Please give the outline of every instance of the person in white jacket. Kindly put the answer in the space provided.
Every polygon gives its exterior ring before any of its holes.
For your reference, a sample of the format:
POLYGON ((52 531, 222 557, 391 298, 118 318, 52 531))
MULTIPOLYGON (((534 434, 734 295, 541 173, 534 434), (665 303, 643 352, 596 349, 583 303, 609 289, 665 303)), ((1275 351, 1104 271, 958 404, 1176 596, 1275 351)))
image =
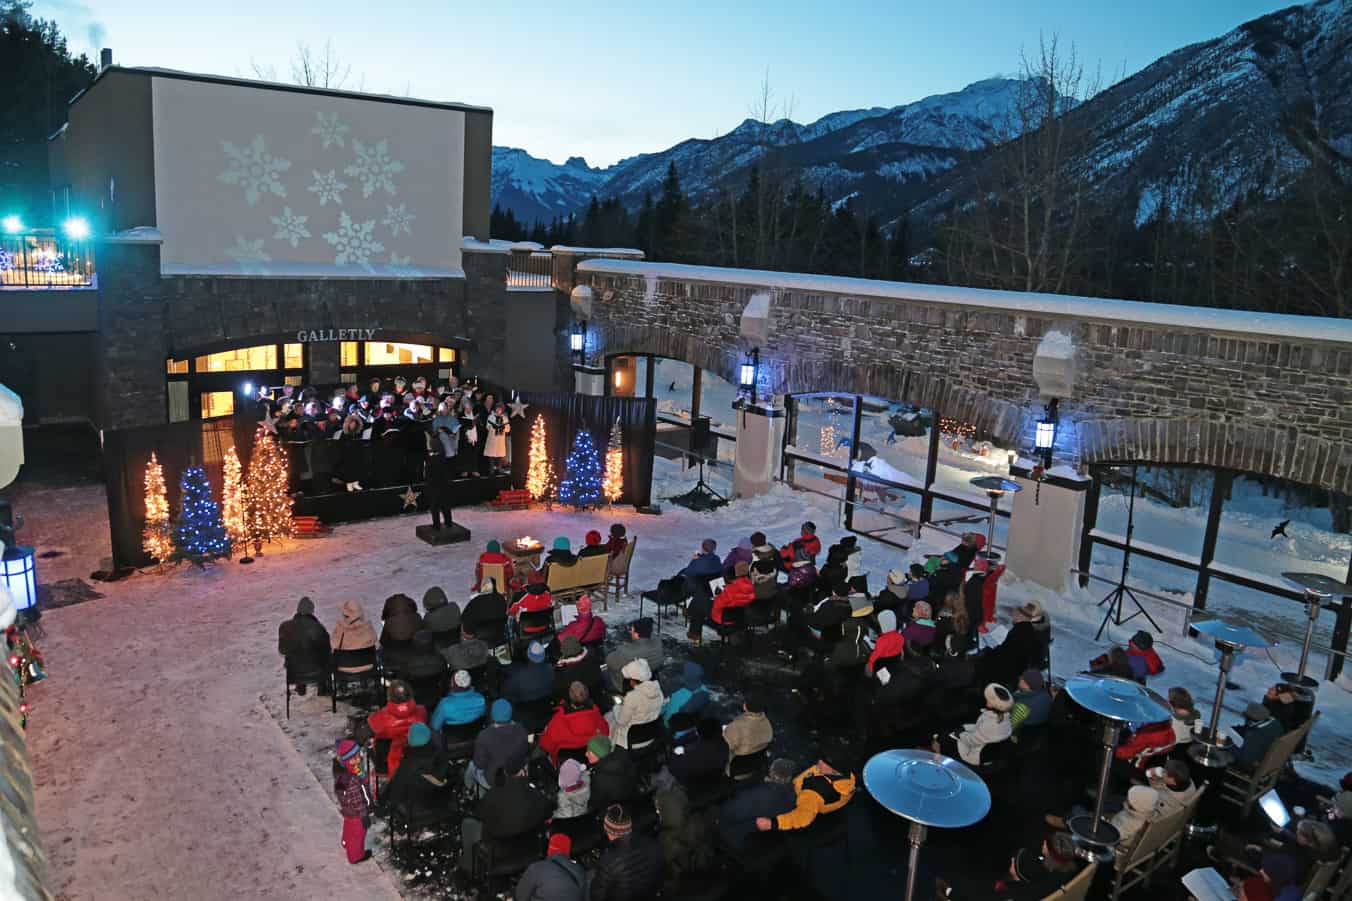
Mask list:
POLYGON ((981 763, 982 751, 988 745, 1009 740, 1012 734, 1012 724, 1010 713, 1014 703, 1012 694, 1002 685, 991 683, 984 690, 985 706, 975 723, 964 726, 961 732, 948 735, 942 740, 935 736, 934 751, 956 757, 973 767, 981 763))
POLYGON ((652 676, 651 668, 645 659, 639 658, 628 662, 621 671, 627 690, 623 698, 607 716, 611 728, 610 737, 616 746, 629 748, 629 731, 631 727, 652 722, 660 717, 665 701, 660 685, 652 676))
POLYGON ((1119 841, 1116 849, 1119 855, 1129 854, 1145 827, 1155 815, 1159 802, 1159 794, 1156 789, 1146 786, 1135 786, 1128 790, 1125 807, 1113 816, 1110 822, 1119 832, 1119 841))

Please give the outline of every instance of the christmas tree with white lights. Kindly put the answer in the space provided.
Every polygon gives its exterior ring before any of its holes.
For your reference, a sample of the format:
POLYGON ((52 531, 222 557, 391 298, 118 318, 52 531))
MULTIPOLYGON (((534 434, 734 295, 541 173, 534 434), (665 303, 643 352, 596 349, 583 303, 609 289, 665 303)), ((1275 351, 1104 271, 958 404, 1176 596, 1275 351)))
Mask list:
POLYGON ((623 460, 622 437, 619 418, 617 418, 611 429, 605 462, 605 471, 603 487, 603 493, 607 501, 612 504, 619 500, 623 491, 623 460))
POLYGON ((248 535, 246 526, 245 503, 242 468, 237 454, 233 446, 227 449, 224 459, 222 502, 222 518, 234 551, 246 552, 248 535))
POLYGON ((529 448, 526 488, 534 500, 546 499, 553 482, 553 473, 547 455, 545 426, 543 416, 537 415, 532 425, 529 448))
POLYGON ((222 519, 220 507, 213 497, 205 470, 199 465, 192 465, 184 472, 180 482, 181 498, 180 516, 174 530, 175 556, 201 564, 226 555, 230 552, 230 542, 222 519))
POLYGON ((174 548, 172 537, 166 485, 161 464, 157 460, 154 452, 147 464, 144 479, 144 495, 145 517, 143 529, 143 551, 159 564, 171 560, 174 548))
POLYGON ((255 552, 260 554, 262 543, 291 534, 291 521, 292 498, 288 492, 289 472, 287 461, 275 438, 261 423, 256 431, 253 451, 247 473, 244 495, 245 501, 244 511, 245 527, 248 539, 254 543, 255 552))
POLYGON ((558 499, 562 503, 577 507, 597 506, 603 502, 603 472, 601 459, 592 436, 585 428, 576 434, 573 446, 566 459, 566 476, 558 487, 558 499))

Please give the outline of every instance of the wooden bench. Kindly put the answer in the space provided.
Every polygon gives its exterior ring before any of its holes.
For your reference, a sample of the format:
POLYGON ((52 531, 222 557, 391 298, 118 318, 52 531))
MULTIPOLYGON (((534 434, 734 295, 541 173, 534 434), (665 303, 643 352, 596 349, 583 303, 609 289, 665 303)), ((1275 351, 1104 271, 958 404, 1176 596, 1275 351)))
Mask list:
POLYGON ((577 598, 583 594, 595 591, 600 593, 604 609, 608 609, 604 593, 604 589, 609 559, 607 553, 581 557, 571 566, 548 565, 546 584, 554 600, 556 611, 564 604, 575 603, 577 598))

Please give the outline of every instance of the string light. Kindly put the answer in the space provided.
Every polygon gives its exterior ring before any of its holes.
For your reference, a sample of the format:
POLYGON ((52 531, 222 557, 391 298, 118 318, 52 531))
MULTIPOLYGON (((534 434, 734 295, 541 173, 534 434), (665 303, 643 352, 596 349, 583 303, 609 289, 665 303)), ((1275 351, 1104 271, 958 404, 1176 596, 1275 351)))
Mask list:
POLYGON ((591 434, 584 428, 577 433, 571 450, 566 459, 566 476, 558 487, 558 498, 560 502, 578 507, 599 505, 603 499, 602 476, 602 466, 598 452, 591 434))
POLYGON ((940 433, 970 439, 975 437, 977 430, 975 425, 960 420, 944 417, 939 420, 940 433))
POLYGON ((232 445, 225 453, 223 476, 222 505, 222 516, 233 550, 246 551, 248 539, 242 469, 236 450, 232 445))
POLYGON ((229 553, 230 545, 219 506, 213 497, 205 470, 198 464, 185 469, 180 481, 181 509, 179 519, 174 531, 174 543, 176 552, 179 557, 201 564, 229 553))
POLYGON ((254 444, 244 488, 245 525, 248 539, 254 543, 256 553, 260 553, 262 544, 291 534, 291 516, 292 498, 288 492, 289 470, 286 460, 275 438, 260 424, 255 434, 254 444))
POLYGON ((611 429, 605 463, 605 475, 603 487, 603 492, 607 501, 612 504, 621 498, 623 490, 623 458, 622 437, 619 418, 617 418, 611 429))
POLYGON ((532 498, 539 500, 544 499, 548 494, 553 481, 553 473, 547 457, 545 424, 542 415, 537 415, 531 429, 526 487, 532 498))
POLYGON ((146 466, 144 481, 145 520, 143 527, 143 549, 148 556, 158 562, 166 562, 172 557, 173 549, 169 519, 169 508, 162 466, 158 461, 154 452, 146 466))

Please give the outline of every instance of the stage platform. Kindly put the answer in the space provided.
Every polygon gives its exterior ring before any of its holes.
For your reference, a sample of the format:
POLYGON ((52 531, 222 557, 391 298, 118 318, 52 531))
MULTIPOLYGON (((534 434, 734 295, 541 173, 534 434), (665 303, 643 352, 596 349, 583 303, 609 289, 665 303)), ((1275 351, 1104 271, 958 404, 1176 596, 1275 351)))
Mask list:
MULTIPOLYGON (((293 505, 293 516, 318 516, 323 523, 351 522, 372 518, 398 515, 402 513, 428 510, 424 483, 415 483, 411 486, 406 485, 364 490, 357 492, 338 492, 297 497, 293 505), (416 497, 409 497, 410 488, 416 497)), ((450 482, 451 505, 456 508, 481 504, 493 499, 503 490, 513 487, 510 476, 485 476, 487 477, 455 479, 450 482)))

